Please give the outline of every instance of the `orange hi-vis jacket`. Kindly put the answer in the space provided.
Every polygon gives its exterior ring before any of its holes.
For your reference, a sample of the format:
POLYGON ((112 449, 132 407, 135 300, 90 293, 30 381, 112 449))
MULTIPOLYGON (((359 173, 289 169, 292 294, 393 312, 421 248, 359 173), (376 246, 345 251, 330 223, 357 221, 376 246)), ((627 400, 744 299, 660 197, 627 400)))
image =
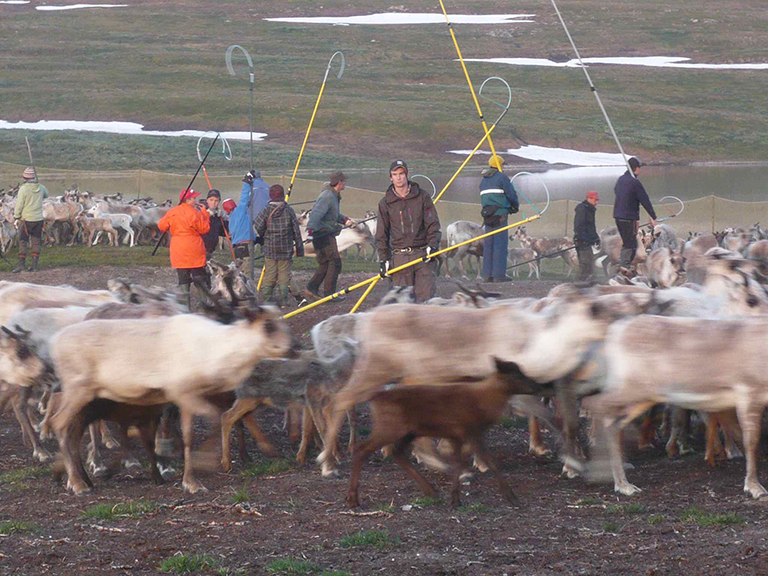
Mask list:
POLYGON ((205 210, 199 210, 188 204, 181 204, 169 210, 166 214, 158 223, 159 230, 163 232, 170 231, 171 236, 170 251, 171 266, 176 269, 184 269, 199 268, 206 265, 206 251, 201 235, 209 231, 210 227, 209 213, 205 210))

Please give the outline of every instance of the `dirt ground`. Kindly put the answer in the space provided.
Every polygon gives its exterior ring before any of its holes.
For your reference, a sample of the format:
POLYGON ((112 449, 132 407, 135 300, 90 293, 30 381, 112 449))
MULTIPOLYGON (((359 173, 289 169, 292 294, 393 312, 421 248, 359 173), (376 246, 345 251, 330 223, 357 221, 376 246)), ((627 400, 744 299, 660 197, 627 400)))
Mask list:
MULTIPOLYGON (((255 463, 235 462, 232 473, 200 472, 200 478, 210 491, 195 495, 184 494, 178 477, 162 486, 153 485, 146 470, 117 472, 110 478, 97 478, 94 492, 77 498, 53 482, 46 468, 34 462, 12 414, 0 415, 0 574, 65 574, 96 573, 155 574, 167 570, 192 570, 194 559, 208 562, 199 574, 418 574, 422 575, 677 574, 768 574, 768 551, 765 532, 766 506, 743 495, 744 460, 735 460, 712 470, 702 461, 703 445, 694 442, 697 452, 669 461, 660 442, 655 449, 637 452, 628 438, 627 460, 636 466, 627 476, 644 491, 633 497, 617 497, 610 485, 592 485, 558 476, 562 467, 556 458, 529 455, 526 422, 509 417, 491 431, 487 442, 523 506, 516 508, 505 504, 489 474, 476 474, 462 490, 462 508, 452 511, 445 501, 425 500, 413 481, 392 462, 374 455, 363 470, 360 512, 348 513, 344 501, 350 461, 342 461, 339 478, 323 479, 314 464, 299 468, 293 459, 297 446, 286 437, 280 413, 266 408, 256 416, 278 449, 279 459, 263 458, 252 439, 245 444, 255 463), (143 503, 146 513, 125 514, 115 503, 143 503), (93 507, 100 504, 117 515, 111 518, 92 517, 93 507)), ((50 270, 18 277, 2 274, 0 278, 51 284, 67 283, 82 288, 105 288, 107 279, 120 276, 148 285, 172 285, 176 279, 169 269, 104 267, 50 270)), ((296 333, 303 336, 316 321, 351 309, 353 297, 342 303, 328 304, 288 321, 296 333)), ((508 296, 542 296, 553 286, 552 282, 519 282, 500 286, 508 296)), ((446 477, 427 470, 426 475, 444 496, 450 484, 446 477)), ((367 274, 343 274, 341 287, 366 278, 367 274)), ((438 293, 449 297, 455 286, 441 280, 438 293)), ((370 299, 371 306, 387 289, 380 285, 370 299)), ((364 414, 359 426, 363 436, 369 423, 364 414)), ((116 462, 117 455, 107 451, 107 457, 116 462)))

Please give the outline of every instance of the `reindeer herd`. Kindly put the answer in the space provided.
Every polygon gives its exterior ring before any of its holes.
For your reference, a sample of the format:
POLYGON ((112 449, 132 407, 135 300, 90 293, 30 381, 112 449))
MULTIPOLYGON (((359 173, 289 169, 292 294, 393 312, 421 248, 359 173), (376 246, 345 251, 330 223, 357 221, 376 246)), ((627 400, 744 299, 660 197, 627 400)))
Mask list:
MULTIPOLYGON (((213 288, 204 300, 202 313, 190 313, 173 292, 112 280, 108 290, 83 291, 70 287, 0 281, 0 408, 11 407, 34 458, 52 463, 57 479, 65 475, 67 488, 78 494, 89 491, 105 469, 98 445, 120 443, 124 465, 137 465, 127 432, 135 428, 150 464, 150 476, 156 484, 175 475, 168 457, 183 454, 182 486, 191 493, 206 489, 195 474, 194 417, 205 417, 213 424, 209 441, 221 446, 221 468, 230 470, 230 431, 236 429, 242 454, 246 427, 266 454, 275 455, 274 447, 259 425, 259 405, 277 407, 302 431, 297 460, 303 465, 315 443, 322 476, 336 475, 342 458, 337 441, 345 418, 350 424, 349 445, 353 458, 346 503, 358 507, 360 480, 367 455, 383 447, 427 495, 437 492, 410 459, 451 475, 451 505, 459 505, 459 478, 471 453, 479 470, 491 470, 504 497, 513 504, 517 499, 484 443, 484 434, 508 409, 529 418, 532 452, 546 453, 538 426, 550 428, 568 478, 613 479, 616 492, 630 496, 641 489, 629 482, 623 463, 621 432, 628 424, 641 422, 641 444, 660 434, 671 457, 688 449, 695 420, 706 425, 707 462, 746 455, 745 491, 756 499, 768 496, 758 477, 756 465, 763 409, 768 402, 768 365, 763 366, 762 340, 768 336, 768 293, 765 287, 762 229, 757 225, 748 230, 730 230, 720 235, 692 235, 684 243, 663 228, 649 235, 643 273, 631 282, 584 287, 574 284, 558 284, 546 297, 501 299, 499 294, 463 288, 450 299, 437 298, 416 306, 410 289, 392 290, 378 306, 362 313, 334 315, 311 328, 311 345, 301 347, 276 309, 257 305, 257 296, 235 266, 210 266, 213 288), (356 432, 356 406, 370 406, 371 435, 359 443, 356 432), (579 431, 585 417, 590 420, 590 445, 580 446, 579 431), (87 430, 89 442, 84 463, 80 444, 87 430), (656 430, 655 415, 664 414, 662 429, 656 430), (59 446, 57 457, 50 450, 54 438, 59 446)), ((541 242, 520 229, 516 237, 533 252, 556 249, 563 241, 541 242)), ((610 259, 612 231, 601 234, 603 255, 610 259)))

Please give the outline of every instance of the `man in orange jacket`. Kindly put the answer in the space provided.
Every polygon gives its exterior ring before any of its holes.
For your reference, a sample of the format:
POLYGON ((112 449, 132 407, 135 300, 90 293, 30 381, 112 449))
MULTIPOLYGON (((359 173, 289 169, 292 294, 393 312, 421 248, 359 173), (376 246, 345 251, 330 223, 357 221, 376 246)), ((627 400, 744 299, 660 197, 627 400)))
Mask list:
POLYGON ((206 252, 202 235, 209 231, 210 225, 209 213, 205 208, 196 206, 195 199, 201 194, 190 189, 185 189, 180 194, 180 204, 170 210, 166 214, 158 223, 159 230, 163 232, 170 231, 171 238, 170 249, 170 256, 171 266, 177 270, 179 286, 187 296, 187 302, 191 312, 191 304, 190 285, 194 282, 199 291, 203 291, 206 281, 206 252))

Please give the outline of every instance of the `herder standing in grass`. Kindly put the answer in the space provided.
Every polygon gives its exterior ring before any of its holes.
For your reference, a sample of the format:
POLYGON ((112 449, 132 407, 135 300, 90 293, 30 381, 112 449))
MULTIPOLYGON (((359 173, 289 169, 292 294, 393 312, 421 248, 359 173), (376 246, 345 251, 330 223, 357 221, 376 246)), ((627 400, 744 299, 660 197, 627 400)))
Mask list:
MULTIPOLYGON (((310 302, 320 300, 319 290, 320 284, 324 284, 324 296, 328 296, 336 292, 338 277, 341 271, 342 263, 338 250, 336 238, 341 231, 343 226, 353 224, 353 221, 340 212, 341 192, 345 189, 347 178, 342 172, 338 171, 330 175, 329 180, 317 200, 310 214, 307 229, 308 235, 312 237, 312 243, 316 253, 319 267, 308 283, 304 295, 310 302)), ((339 296, 334 301, 343 300, 347 297, 339 296)))
POLYGON ((221 216, 219 209, 219 205, 221 201, 221 195, 219 191, 215 189, 211 189, 208 194, 205 202, 210 218, 210 227, 209 231, 202 235, 208 260, 212 257, 213 252, 216 250, 220 237, 226 237, 226 226, 221 216))
POLYGON ((262 301, 267 302, 274 299, 281 308, 287 305, 292 275, 291 271, 294 246, 297 257, 304 257, 304 248, 299 224, 295 212, 285 201, 284 187, 277 184, 270 187, 269 192, 269 202, 256 217, 255 226, 257 235, 263 239, 263 249, 265 257, 265 271, 261 293, 262 301), (277 293, 274 292, 277 284, 277 293))
POLYGON ((192 311, 190 290, 193 282, 200 292, 204 291, 207 278, 206 271, 206 251, 202 236, 210 230, 210 220, 208 210, 196 205, 195 199, 201 194, 190 189, 185 189, 180 194, 180 204, 168 211, 158 222, 158 229, 163 232, 170 231, 171 238, 170 249, 170 256, 171 266, 177 270, 178 282, 182 290, 187 296, 187 304, 192 311))
MULTIPOLYGON (((391 164, 389 172, 392 183, 387 190, 383 199, 379 202, 376 237, 376 246, 378 251, 382 275, 386 274, 387 270, 427 256, 439 248, 441 233, 438 215, 430 196, 415 183, 408 180, 408 169, 404 160, 396 160, 391 164)), ((423 302, 435 296, 436 289, 435 264, 433 260, 415 265, 392 276, 393 284, 397 286, 413 286, 417 302, 423 302)))
POLYGON ((258 173, 255 171, 249 171, 244 177, 239 202, 230 215, 230 235, 234 248, 235 258, 243 260, 249 257, 249 246, 251 238, 253 234, 252 226, 253 222, 248 211, 248 205, 253 193, 254 176, 258 173))
MULTIPOLYGON (((489 160, 489 167, 481 173, 483 177, 480 184, 480 191, 482 207, 481 211, 486 233, 508 225, 508 215, 517 213, 519 209, 519 202, 516 191, 510 179, 501 171, 505 160, 497 155, 493 155, 489 160)), ((506 274, 509 238, 507 233, 499 233, 484 239, 483 252, 483 265, 482 276, 486 282, 509 282, 513 280, 506 274)))
POLYGON ((38 270, 40 252, 42 244, 41 240, 43 228, 43 199, 48 197, 48 189, 38 182, 34 167, 27 167, 24 171, 22 176, 24 181, 19 190, 14 211, 14 222, 19 232, 19 250, 17 267, 11 271, 17 274, 25 269, 27 249, 31 248, 32 263, 27 270, 33 272, 38 270))
POLYGON ((594 272, 594 261, 593 246, 599 246, 600 239, 596 229, 595 215, 599 197, 596 191, 589 191, 584 201, 576 206, 574 213, 574 242, 580 267, 578 280, 583 281, 592 281, 594 272))
POLYGON ((638 177, 642 164, 637 158, 631 157, 628 163, 633 172, 634 176, 628 170, 618 179, 614 189, 615 194, 614 211, 613 215, 622 241, 622 249, 620 255, 620 270, 621 274, 631 278, 636 274, 631 267, 637 247, 637 236, 639 216, 639 208, 641 204, 649 215, 649 222, 653 228, 656 224, 656 215, 648 195, 638 177))

